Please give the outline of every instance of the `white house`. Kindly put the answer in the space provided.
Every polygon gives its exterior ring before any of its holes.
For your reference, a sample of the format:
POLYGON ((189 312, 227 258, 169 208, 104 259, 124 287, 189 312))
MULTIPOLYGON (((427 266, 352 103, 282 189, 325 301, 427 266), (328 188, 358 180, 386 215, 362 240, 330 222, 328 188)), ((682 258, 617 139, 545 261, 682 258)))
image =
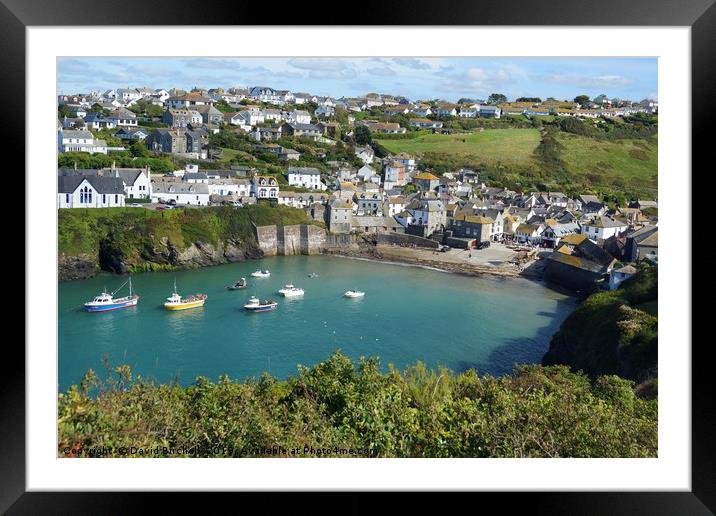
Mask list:
POLYGON ((113 177, 74 175, 58 176, 58 208, 90 208, 119 207, 124 206, 125 200, 124 184, 121 178, 113 177))
POLYGON ((592 241, 605 240, 613 236, 616 236, 625 232, 628 228, 628 223, 620 221, 607 216, 599 216, 590 221, 582 223, 581 228, 581 233, 585 235, 592 241))
POLYGON ((95 140, 91 132, 80 130, 58 130, 58 152, 82 152, 107 154, 107 145, 105 141, 101 140, 95 140))
POLYGON ((205 206, 209 204, 209 188, 207 184, 195 183, 188 183, 177 181, 160 181, 154 182, 151 198, 153 202, 158 202, 174 200, 177 204, 188 205, 196 205, 205 206))
POLYGON ((210 195, 218 195, 223 196, 232 195, 238 197, 246 197, 250 196, 251 187, 250 186, 250 181, 246 179, 230 178, 222 178, 209 180, 208 186, 210 195))
POLYGON ((355 147, 355 155, 359 158, 366 164, 368 164, 372 162, 374 158, 374 152, 372 148, 367 146, 365 147, 355 147))
POLYGON ((279 186, 277 179, 271 176, 261 176, 255 175, 251 181, 251 195, 259 199, 269 199, 278 200, 279 186))
POLYGON ((515 230, 515 238, 518 242, 537 243, 541 243, 541 236, 547 227, 543 224, 532 224, 522 223, 515 230))
POLYGON ((301 124, 311 124, 311 116, 309 112, 304 110, 297 110, 286 113, 285 119, 288 123, 301 124))
POLYGON ((317 190, 326 190, 327 186, 321 182, 320 170, 310 167, 288 167, 287 177, 289 186, 294 186, 317 190))
POLYGON ((112 168, 103 169, 99 171, 100 175, 107 177, 114 177, 119 178, 123 181, 125 196, 126 199, 151 199, 152 193, 151 173, 148 167, 144 168, 115 168, 113 164, 112 168))

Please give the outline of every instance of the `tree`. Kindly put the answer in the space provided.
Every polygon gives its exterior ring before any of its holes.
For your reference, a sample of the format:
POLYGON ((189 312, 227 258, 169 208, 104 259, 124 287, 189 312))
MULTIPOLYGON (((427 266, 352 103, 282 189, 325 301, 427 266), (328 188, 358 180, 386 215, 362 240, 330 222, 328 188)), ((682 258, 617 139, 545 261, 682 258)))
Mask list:
POLYGON ((362 125, 356 127, 354 131, 354 137, 357 145, 367 145, 371 143, 372 139, 370 129, 366 126, 362 125))
POLYGON ((143 141, 138 140, 132 143, 130 147, 130 151, 133 157, 150 157, 150 154, 145 145, 143 141))
POLYGON ((541 98, 537 97, 521 97, 516 99, 517 102, 529 102, 538 103, 542 102, 541 98))
POLYGON ((580 95, 574 98, 574 102, 583 105, 590 102, 590 97, 586 95, 580 95))
POLYGON ((507 98, 504 94, 496 93, 491 93, 487 100, 488 105, 489 104, 497 104, 507 102, 507 98))

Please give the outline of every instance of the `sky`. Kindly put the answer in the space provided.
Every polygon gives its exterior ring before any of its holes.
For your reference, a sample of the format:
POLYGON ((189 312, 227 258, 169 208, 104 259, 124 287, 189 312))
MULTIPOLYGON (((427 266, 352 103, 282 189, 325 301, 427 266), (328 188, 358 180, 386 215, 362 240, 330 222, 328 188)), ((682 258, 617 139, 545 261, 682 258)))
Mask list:
POLYGON ((212 57, 119 57, 99 58, 67 57, 58 59, 58 94, 82 93, 113 88, 141 87, 169 89, 173 87, 188 90, 196 86, 204 88, 264 86, 324 96, 357 96, 372 92, 405 96, 411 99, 439 99, 455 101, 462 97, 485 99, 492 93, 502 93, 512 100, 518 97, 571 99, 583 93, 593 98, 600 94, 638 101, 648 97, 658 100, 657 77, 657 58, 620 58, 588 57, 581 58, 439 57, 376 57, 354 58, 319 57, 252 58, 212 57))

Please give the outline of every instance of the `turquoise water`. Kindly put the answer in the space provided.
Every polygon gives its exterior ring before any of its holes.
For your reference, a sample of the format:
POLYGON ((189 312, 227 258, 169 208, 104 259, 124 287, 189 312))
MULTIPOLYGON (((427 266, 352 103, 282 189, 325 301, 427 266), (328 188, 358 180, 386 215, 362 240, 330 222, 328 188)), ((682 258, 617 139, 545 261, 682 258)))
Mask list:
MULTIPOLYGON (((473 367, 480 373, 509 374, 514 363, 540 362, 552 335, 574 307, 574 299, 524 279, 477 278, 410 267, 327 256, 270 257, 262 260, 179 272, 134 274, 133 289, 141 296, 137 307, 102 313, 85 313, 80 307, 107 286, 110 291, 119 287, 126 278, 104 273, 92 279, 59 284, 59 340, 58 378, 60 391, 79 381, 89 368, 104 376, 103 356, 114 366, 126 362, 136 374, 161 382, 178 381, 185 386, 201 375, 217 380, 222 373, 236 379, 259 376, 265 371, 282 378, 297 373, 297 364, 312 365, 328 357, 337 348, 351 357, 380 356, 383 365, 390 363, 401 369, 420 360, 432 367, 445 366, 458 372, 473 367), (206 293, 208 297, 205 307, 179 312, 166 312, 161 304, 171 293, 175 277, 180 294, 206 293), (246 313, 241 307, 252 294, 280 302, 274 312, 246 313), (275 292, 289 281, 306 290, 304 298, 284 299, 275 292), (249 289, 228 292, 224 287, 243 275, 249 282, 249 289), (342 298, 343 291, 354 288, 367 292, 363 299, 342 298), (271 278, 251 278, 249 274, 258 268, 270 268, 271 278), (310 272, 318 272, 319 278, 307 278, 310 272)), ((126 285, 117 295, 127 295, 126 285)))

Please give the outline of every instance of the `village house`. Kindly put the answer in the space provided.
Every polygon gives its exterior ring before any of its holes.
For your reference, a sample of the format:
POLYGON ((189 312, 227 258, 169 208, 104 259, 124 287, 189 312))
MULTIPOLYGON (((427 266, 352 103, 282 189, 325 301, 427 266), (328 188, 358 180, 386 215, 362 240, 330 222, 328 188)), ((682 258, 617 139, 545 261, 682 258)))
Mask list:
POLYGON ((148 150, 156 152, 175 154, 179 154, 186 153, 187 149, 187 142, 184 130, 178 129, 154 129, 145 140, 145 144, 148 150))
POLYGON ((315 190, 326 190, 327 186, 321 182, 321 173, 319 169, 310 167, 288 167, 287 178, 289 186, 295 186, 315 190))
POLYGON ((201 106, 196 106, 195 111, 199 113, 201 117, 201 122, 198 123, 217 125, 223 125, 224 121, 224 114, 212 105, 205 105, 201 106))
POLYGON ((434 111, 434 114, 439 117, 444 117, 457 116, 457 110, 455 105, 449 104, 444 104, 437 106, 434 111))
POLYGON ((116 132, 115 135, 117 137, 124 140, 138 140, 142 141, 146 139, 149 134, 147 130, 140 128, 131 128, 123 127, 116 132))
POLYGON ((62 168, 58 169, 58 176, 64 176, 105 177, 118 178, 122 181, 125 199, 149 199, 151 196, 151 178, 149 168, 117 168, 113 162, 111 167, 99 169, 76 169, 62 168))
POLYGON ((168 202, 172 200, 181 205, 207 206, 210 201, 209 184, 199 183, 188 183, 180 181, 169 181, 161 179, 154 180, 152 188, 152 202, 168 202))
POLYGON ((98 130, 107 129, 111 129, 115 128, 117 124, 116 124, 115 120, 105 117, 102 113, 96 112, 92 112, 85 116, 84 121, 88 128, 98 130))
POLYGON ((203 120, 202 116, 196 109, 183 109, 171 108, 164 111, 162 118, 162 122, 173 128, 184 128, 190 125, 200 125, 203 120))
POLYGON ((393 217, 404 210, 406 206, 407 202, 406 198, 402 196, 388 196, 384 202, 383 213, 388 216, 393 217))
POLYGON ((521 243, 539 244, 541 241, 541 235, 547 227, 543 224, 537 224, 521 223, 515 230, 515 240, 521 243))
POLYGON ((597 241, 605 240, 613 236, 619 235, 628 230, 628 224, 622 221, 614 219, 608 216, 602 215, 595 218, 589 221, 583 222, 581 226, 581 233, 585 234, 590 239, 596 242, 597 241))
POLYGON ((464 239, 473 239, 478 243, 491 240, 491 233, 494 220, 488 217, 477 215, 473 215, 459 214, 454 216, 453 223, 450 227, 453 237, 464 239))
POLYGON ((81 175, 58 175, 58 208, 97 208, 120 207, 125 205, 125 191, 122 179, 118 177, 107 177, 96 175, 81 175))
POLYGON ((396 186, 401 186, 407 184, 407 179, 408 179, 404 165, 397 161, 392 161, 385 165, 383 171, 383 187, 387 190, 394 188, 396 186))
POLYGON ((170 97, 166 99, 165 104, 167 107, 176 109, 187 108, 192 108, 199 106, 213 105, 214 101, 211 98, 204 96, 197 92, 192 92, 188 94, 170 97))
POLYGON ((579 225, 576 223, 567 223, 563 224, 554 222, 550 224, 549 220, 546 224, 546 229, 542 232, 541 239, 548 247, 556 248, 562 239, 567 236, 579 232, 579 225))
POLYGON ((311 124, 291 123, 286 123, 282 126, 282 130, 285 135, 299 137, 305 137, 315 141, 319 139, 322 135, 321 129, 315 125, 311 124))
POLYGON ((577 243, 579 235, 572 235, 565 238, 558 248, 550 254, 545 265, 544 272, 545 279, 571 289, 588 291, 596 285, 604 282, 614 266, 617 260, 598 245, 586 238, 577 243))
POLYGON ((311 124, 311 116, 309 112, 304 110, 294 110, 286 113, 284 118, 287 123, 304 124, 311 124))
POLYGON ((105 141, 101 140, 95 140, 91 132, 84 130, 58 130, 58 152, 86 152, 92 154, 96 153, 103 154, 107 154, 107 145, 105 141))
POLYGON ((432 120, 425 118, 412 118, 409 120, 409 124, 414 127, 423 128, 443 128, 443 122, 441 121, 432 120))
POLYGON ((629 265, 625 265, 624 267, 612 269, 609 276, 609 290, 614 290, 618 288, 624 281, 632 277, 638 272, 635 266, 629 265))
POLYGON ((259 199, 278 200, 279 188, 278 180, 272 176, 263 176, 255 175, 251 181, 251 195, 259 199))
POLYGON ((237 198, 241 198, 250 196, 251 190, 250 182, 248 179, 240 178, 225 178, 215 179, 211 178, 207 181, 210 196, 230 196, 232 199, 237 198))
POLYGON ((626 241, 624 251, 624 258, 631 262, 638 263, 645 259, 648 259, 654 262, 658 260, 658 226, 646 226, 626 236, 626 241))
POLYGON ((283 126, 264 126, 262 127, 257 127, 249 134, 253 139, 257 141, 274 141, 280 139, 283 135, 283 126))
POLYGON ((369 193, 364 192, 357 195, 356 204, 357 202, 357 210, 356 214, 359 216, 383 216, 383 199, 379 192, 369 193))
POLYGON ((428 172, 422 172, 413 177, 413 182, 420 190, 427 191, 431 191, 435 189, 439 184, 439 178, 436 176, 428 172))
POLYGON ((254 99, 258 100, 262 102, 274 104, 279 104, 283 103, 282 97, 278 90, 274 90, 273 88, 262 86, 255 86, 250 88, 248 96, 254 99))
POLYGON ((372 162, 375 156, 374 152, 372 148, 368 146, 364 147, 355 147, 355 155, 360 159, 366 164, 368 164, 372 162))
POLYGON ((107 118, 112 122, 113 122, 115 127, 137 127, 138 123, 136 114, 131 111, 127 109, 122 107, 115 110, 111 112, 107 118))
POLYGON ((329 216, 328 214, 329 230, 333 233, 350 233, 351 227, 351 221, 353 213, 353 204, 350 200, 338 198, 340 199, 335 199, 328 204, 329 216))
POLYGON ((444 229, 447 221, 446 212, 444 205, 439 199, 428 197, 420 197, 412 200, 407 209, 412 214, 412 221, 406 229, 406 232, 419 236, 430 237, 435 231, 444 229))
POLYGON ((480 105, 479 108, 479 116, 483 118, 494 118, 498 119, 501 118, 501 110, 498 106, 480 105))

